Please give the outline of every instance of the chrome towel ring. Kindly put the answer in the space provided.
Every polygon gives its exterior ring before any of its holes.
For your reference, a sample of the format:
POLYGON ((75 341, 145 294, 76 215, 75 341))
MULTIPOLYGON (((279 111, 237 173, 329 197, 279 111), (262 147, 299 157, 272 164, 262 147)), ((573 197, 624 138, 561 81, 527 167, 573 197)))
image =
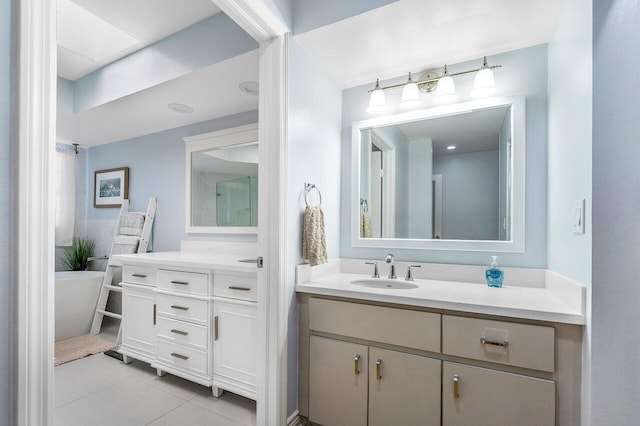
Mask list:
POLYGON ((308 207, 310 205, 308 199, 308 195, 314 188, 317 192, 319 197, 319 201, 318 205, 322 205, 322 197, 321 193, 315 184, 309 183, 305 183, 305 193, 304 197, 305 199, 305 203, 308 207))

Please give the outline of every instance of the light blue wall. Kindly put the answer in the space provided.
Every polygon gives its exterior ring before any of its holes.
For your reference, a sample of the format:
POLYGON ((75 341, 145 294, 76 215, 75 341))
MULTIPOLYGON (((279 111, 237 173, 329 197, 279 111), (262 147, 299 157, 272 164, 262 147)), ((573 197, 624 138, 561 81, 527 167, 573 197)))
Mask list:
POLYGON ((434 157, 433 168, 433 174, 442 174, 443 212, 443 238, 452 239, 473 239, 478 240, 485 239, 494 240, 498 238, 499 202, 499 189, 498 184, 499 161, 498 150, 450 155, 443 155, 434 157))
MULTIPOLYGON (((87 235, 98 239, 101 234, 91 227, 105 220, 116 220, 119 212, 117 208, 93 208, 93 187, 94 171, 119 167, 129 167, 129 195, 132 211, 146 211, 149 197, 155 196, 159 199, 154 224, 153 251, 164 251, 179 250, 181 240, 186 239, 184 213, 185 145, 182 138, 203 133, 254 123, 258 120, 257 110, 238 114, 122 141, 89 148, 87 160, 87 235)), ((110 239, 113 235, 104 236, 110 239)), ((191 239, 199 237, 194 235, 191 239)))
POLYGON ((258 44, 224 13, 219 13, 121 59, 74 81, 74 111, 77 113, 131 94, 223 61, 258 48, 258 44))
POLYGON ((0 2, 0 182, 5 191, 4 199, 0 206, 0 342, 3 342, 0 346, 0 426, 9 425, 10 391, 10 338, 11 332, 10 301, 10 252, 11 247, 10 236, 11 232, 10 221, 10 204, 8 200, 10 187, 10 110, 11 106, 10 73, 11 41, 10 37, 11 21, 11 10, 9 1, 0 2))
POLYGON ((322 1, 314 0, 294 0, 293 5, 293 33, 299 34, 372 10, 391 3, 397 2, 399 0, 326 0, 322 1))
POLYGON ((295 0, 263 0, 264 2, 271 10, 282 22, 286 24, 289 29, 291 29, 293 25, 292 4, 295 0))
POLYGON ((582 424, 588 426, 590 422, 590 412, 592 365, 591 355, 592 347, 592 292, 590 287, 592 278, 592 174, 592 131, 593 113, 593 0, 565 0, 549 44, 549 70, 548 83, 549 87, 548 160, 548 267, 553 271, 577 281, 587 286, 587 306, 586 325, 583 335, 582 380, 582 424), (586 199, 585 235, 575 235, 572 231, 572 209, 577 200, 586 199))
POLYGON ((592 340, 591 425, 636 425, 640 416, 639 392, 640 376, 640 328, 638 318, 640 302, 640 223, 638 219, 640 208, 640 168, 637 163, 640 156, 640 115, 638 111, 638 100, 640 96, 640 43, 640 3, 636 0, 598 0, 593 3, 593 203, 592 340))
POLYGON ((587 285, 591 284, 591 246, 592 140, 592 0, 565 0, 559 20, 549 44, 549 76, 548 171, 548 267, 554 271, 587 285), (572 231, 572 209, 577 200, 586 199, 586 234, 574 235, 572 231))
POLYGON ((64 78, 57 76, 57 112, 60 113, 61 112, 69 114, 73 114, 74 110, 74 101, 73 86, 73 82, 64 78))
MULTIPOLYGON (((322 206, 325 216, 325 225, 327 237, 327 249, 329 258, 340 258, 340 170, 341 118, 341 92, 330 78, 307 52, 292 39, 290 45, 288 170, 287 209, 287 300, 289 304, 288 345, 288 414, 292 414, 297 408, 297 351, 298 337, 297 303, 295 293, 295 266, 302 263, 301 246, 302 215, 305 207, 304 196, 304 182, 315 183, 322 194, 322 206)), ((315 194, 311 194, 310 200, 317 200, 315 194)))
MULTIPOLYGON (((499 96, 520 93, 526 95, 526 249, 524 254, 500 254, 501 264, 508 266, 531 267, 546 267, 547 180, 547 45, 540 45, 489 57, 490 64, 503 64, 502 68, 494 73, 499 96)), ((366 112, 369 100, 368 91, 373 84, 343 90, 342 173, 342 217, 349 218, 351 206, 351 123, 374 117, 366 112)), ((394 250, 397 260, 476 264, 483 265, 488 262, 490 253, 419 250, 394 250)), ((341 256, 348 258, 384 258, 388 249, 374 249, 352 248, 350 243, 351 229, 351 220, 343 220, 341 227, 341 256)), ((455 79, 459 102, 471 100, 469 94, 473 85, 473 76, 455 79)), ((479 60, 449 66, 450 73, 477 67, 479 60)), ((401 90, 387 91, 387 105, 399 105, 401 90)), ((433 94, 423 96, 423 104, 427 107, 433 106, 433 94)), ((406 75, 383 82, 381 84, 406 82, 406 75)), ((390 113, 396 113, 400 111, 392 107, 390 113)))

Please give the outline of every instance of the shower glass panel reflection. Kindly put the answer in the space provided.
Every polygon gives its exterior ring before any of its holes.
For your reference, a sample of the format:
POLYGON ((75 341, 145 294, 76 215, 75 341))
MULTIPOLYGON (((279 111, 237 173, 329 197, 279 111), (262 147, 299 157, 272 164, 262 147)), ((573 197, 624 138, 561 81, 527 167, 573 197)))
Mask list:
POLYGON ((246 176, 216 183, 216 210, 217 226, 257 226, 257 176, 246 176))

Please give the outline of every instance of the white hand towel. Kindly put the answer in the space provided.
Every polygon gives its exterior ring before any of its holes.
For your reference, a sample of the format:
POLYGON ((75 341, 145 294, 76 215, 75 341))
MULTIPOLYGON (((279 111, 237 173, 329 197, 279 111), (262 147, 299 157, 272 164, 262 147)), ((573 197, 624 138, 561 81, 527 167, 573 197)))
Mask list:
POLYGON ((121 213, 121 219, 119 235, 124 235, 141 236, 145 220, 145 215, 138 213, 121 213))
POLYGON ((118 254, 132 254, 137 252, 138 246, 140 241, 140 237, 136 236, 118 235, 114 238, 111 251, 110 256, 118 254))
POLYGON ((325 235, 324 215, 320 206, 307 206, 304 213, 304 219, 302 245, 302 257, 308 260, 310 265, 313 266, 327 262, 326 236, 325 235))
POLYGON ((362 213, 361 216, 361 221, 360 234, 361 238, 371 238, 372 236, 372 231, 371 218, 369 214, 370 213, 362 213))

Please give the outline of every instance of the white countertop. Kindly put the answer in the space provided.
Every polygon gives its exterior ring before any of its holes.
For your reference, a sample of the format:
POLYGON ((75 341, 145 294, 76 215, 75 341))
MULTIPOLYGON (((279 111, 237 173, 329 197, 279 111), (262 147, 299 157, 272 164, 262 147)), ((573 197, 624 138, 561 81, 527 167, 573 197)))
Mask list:
POLYGON ((248 255, 244 256, 241 254, 220 254, 207 252, 201 253, 178 251, 171 252, 155 252, 135 254, 119 255, 114 255, 113 259, 124 264, 137 265, 148 265, 198 268, 207 269, 222 269, 226 271, 252 273, 256 273, 258 266, 254 263, 239 262, 244 259, 256 258, 248 255))
MULTIPOLYGON (((369 275, 339 272, 327 276, 314 278, 296 285, 296 292, 303 293, 348 298, 448 310, 535 320, 585 325, 585 313, 570 306, 548 288, 542 287, 510 286, 506 285, 501 288, 491 288, 484 284, 420 279, 416 279, 413 283, 419 286, 414 289, 395 289, 373 288, 352 284, 351 281, 359 279, 370 279, 369 275)), ((403 278, 398 278, 398 282, 404 282, 403 278)))

